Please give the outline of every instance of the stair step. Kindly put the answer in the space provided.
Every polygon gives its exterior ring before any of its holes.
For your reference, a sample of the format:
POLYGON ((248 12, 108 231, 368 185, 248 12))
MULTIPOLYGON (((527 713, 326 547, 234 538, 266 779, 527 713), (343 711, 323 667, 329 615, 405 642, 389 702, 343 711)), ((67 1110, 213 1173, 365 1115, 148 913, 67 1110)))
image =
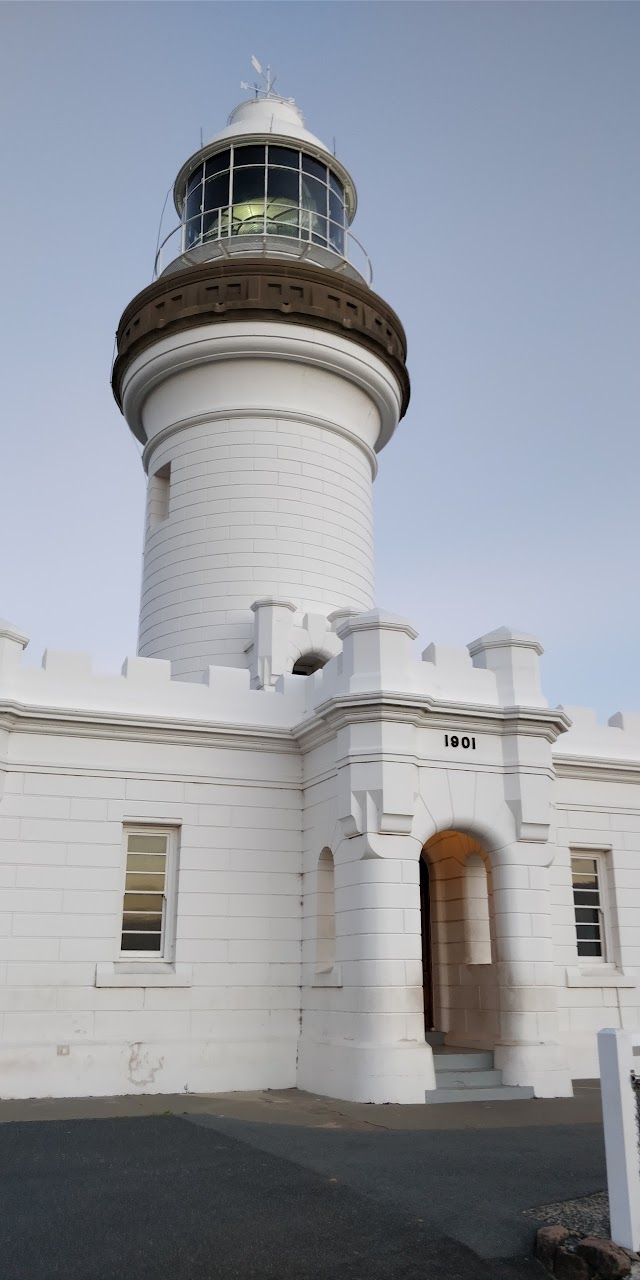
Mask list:
POLYGON ((500 1087, 502 1083, 502 1072, 497 1069, 476 1069, 465 1071, 438 1070, 436 1078, 437 1088, 456 1089, 462 1090, 495 1087, 500 1087))
POLYGON ((437 1049, 434 1053, 434 1065, 436 1073, 454 1070, 476 1070, 493 1068, 494 1056, 492 1051, 457 1050, 452 1052, 447 1048, 447 1053, 439 1053, 437 1049))
POLYGON ((493 1088, 464 1089, 438 1088, 434 1090, 425 1091, 425 1104, 442 1104, 468 1102, 495 1102, 531 1099, 534 1095, 533 1088, 522 1086, 500 1086, 493 1088))
POLYGON ((440 1047, 444 1045, 445 1032, 440 1031, 432 1031, 428 1032, 425 1032, 425 1041, 433 1047, 440 1047))

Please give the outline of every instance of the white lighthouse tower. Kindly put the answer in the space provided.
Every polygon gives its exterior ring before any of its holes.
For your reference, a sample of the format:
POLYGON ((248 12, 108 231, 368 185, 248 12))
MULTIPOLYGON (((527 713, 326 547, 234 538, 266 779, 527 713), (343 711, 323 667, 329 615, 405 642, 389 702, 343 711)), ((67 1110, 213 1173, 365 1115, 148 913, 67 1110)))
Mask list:
POLYGON ((335 652, 334 629, 345 610, 361 612, 373 605, 372 485, 378 452, 392 434, 409 401, 405 336, 397 316, 370 288, 370 263, 350 229, 356 206, 355 186, 345 168, 306 127, 294 102, 266 93, 236 107, 227 126, 183 165, 173 188, 179 224, 162 245, 157 279, 128 305, 120 323, 112 387, 131 429, 144 446, 143 461, 149 478, 139 639, 139 655, 171 660, 174 677, 199 680, 209 666, 251 667, 254 687, 270 685, 282 667, 309 672, 335 652), (261 662, 254 612, 271 634, 268 663, 261 662), (286 635, 297 622, 298 642, 278 659, 277 634, 286 635))

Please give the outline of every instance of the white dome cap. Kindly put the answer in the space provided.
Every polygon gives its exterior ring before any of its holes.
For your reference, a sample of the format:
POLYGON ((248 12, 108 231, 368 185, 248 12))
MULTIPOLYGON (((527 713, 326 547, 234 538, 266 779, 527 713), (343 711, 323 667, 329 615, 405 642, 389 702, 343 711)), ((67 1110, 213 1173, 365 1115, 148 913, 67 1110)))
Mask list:
POLYGON ((324 143, 304 127, 304 116, 292 99, 285 99, 270 95, 251 99, 241 102, 229 115, 227 127, 212 137, 209 143, 217 143, 253 133, 260 135, 271 134, 288 137, 301 143, 305 143, 331 154, 324 143))

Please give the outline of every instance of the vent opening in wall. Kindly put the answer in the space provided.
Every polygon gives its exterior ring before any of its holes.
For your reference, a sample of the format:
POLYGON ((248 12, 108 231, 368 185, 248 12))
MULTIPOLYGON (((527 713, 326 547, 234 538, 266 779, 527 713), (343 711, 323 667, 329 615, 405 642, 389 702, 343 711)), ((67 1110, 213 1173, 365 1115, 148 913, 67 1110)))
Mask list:
POLYGON ((300 657, 294 665, 291 674, 308 676, 323 668, 326 664, 327 659, 324 656, 316 654, 307 654, 300 657))
POLYGON ((149 525, 151 530, 169 517, 171 463, 166 464, 153 473, 149 480, 149 525))

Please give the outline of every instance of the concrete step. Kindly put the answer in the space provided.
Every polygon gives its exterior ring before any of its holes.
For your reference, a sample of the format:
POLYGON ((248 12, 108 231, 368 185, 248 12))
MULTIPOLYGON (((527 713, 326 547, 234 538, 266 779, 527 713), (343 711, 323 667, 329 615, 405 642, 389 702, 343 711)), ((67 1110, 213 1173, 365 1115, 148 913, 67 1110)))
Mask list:
POLYGON ((447 1071, 468 1071, 492 1069, 494 1062, 494 1056, 492 1051, 485 1051, 458 1049, 452 1050, 448 1045, 442 1053, 436 1048, 433 1055, 434 1067, 437 1074, 447 1071))
POLYGON ((502 1083, 502 1072, 497 1069, 476 1069, 467 1071, 447 1071, 438 1070, 436 1077, 437 1088, 456 1089, 462 1090, 495 1087, 500 1087, 502 1083))
POLYGON ((530 1099, 534 1096, 533 1088, 521 1086, 500 1086, 489 1088, 466 1089, 454 1088, 437 1088, 433 1090, 425 1091, 425 1104, 445 1104, 467 1102, 495 1102, 530 1099))
POLYGON ((439 1047, 444 1045, 445 1032, 440 1031, 435 1031, 425 1032, 425 1041, 433 1047, 439 1047))

